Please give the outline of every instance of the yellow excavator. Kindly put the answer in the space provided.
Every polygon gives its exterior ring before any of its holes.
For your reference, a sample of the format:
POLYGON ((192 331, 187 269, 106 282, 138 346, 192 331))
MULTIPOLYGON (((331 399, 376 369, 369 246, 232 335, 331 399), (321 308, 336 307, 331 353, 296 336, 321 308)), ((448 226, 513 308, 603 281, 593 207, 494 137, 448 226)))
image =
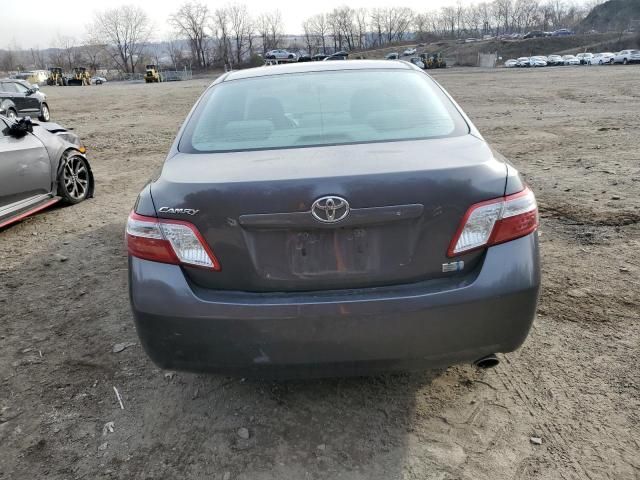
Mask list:
POLYGON ((146 65, 146 70, 144 78, 146 83, 157 83, 162 82, 162 77, 160 73, 157 65, 149 64, 151 65, 146 65))
POLYGON ((58 67, 50 67, 49 70, 49 75, 46 82, 48 86, 67 86, 67 79, 64 77, 62 68, 58 67))
POLYGON ((74 86, 85 86, 91 84, 91 77, 89 73, 85 67, 75 67, 73 75, 67 79, 67 85, 74 86))

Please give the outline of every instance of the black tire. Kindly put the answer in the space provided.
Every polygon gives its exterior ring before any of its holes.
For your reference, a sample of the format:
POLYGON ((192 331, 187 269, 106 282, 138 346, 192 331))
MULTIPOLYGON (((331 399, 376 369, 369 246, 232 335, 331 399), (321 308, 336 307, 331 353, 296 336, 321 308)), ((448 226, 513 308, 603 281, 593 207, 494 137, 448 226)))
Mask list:
POLYGON ((626 65, 628 64, 628 60, 626 58, 623 60, 623 64, 626 65))
POLYGON ((16 109, 10 108, 7 111, 7 118, 12 121, 16 121, 17 119, 17 114, 15 110, 16 109))
POLYGON ((41 110, 39 118, 40 121, 45 122, 49 122, 50 120, 50 112, 49 108, 47 104, 43 102, 41 105, 41 110))
POLYGON ((65 154, 58 176, 58 194, 67 204, 77 204, 88 198, 92 189, 92 178, 87 160, 80 155, 72 153, 65 154))

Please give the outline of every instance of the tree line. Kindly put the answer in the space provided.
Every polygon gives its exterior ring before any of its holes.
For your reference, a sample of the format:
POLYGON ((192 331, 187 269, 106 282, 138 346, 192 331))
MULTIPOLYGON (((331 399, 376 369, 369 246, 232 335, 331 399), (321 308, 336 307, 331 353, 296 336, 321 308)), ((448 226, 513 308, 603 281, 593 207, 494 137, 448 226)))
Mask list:
POLYGON ((302 36, 285 35, 282 13, 276 9, 253 16, 244 3, 231 3, 216 9, 199 0, 190 0, 180 4, 167 20, 170 33, 161 41, 151 41, 153 26, 148 14, 141 8, 128 5, 97 11, 85 37, 81 39, 67 35, 57 35, 46 55, 39 49, 21 50, 15 45, 6 50, 0 60, 0 68, 6 71, 15 70, 26 64, 39 68, 59 66, 69 70, 76 66, 87 66, 90 70, 115 69, 124 73, 135 73, 147 63, 163 64, 167 67, 203 69, 222 66, 235 68, 260 62, 259 55, 276 48, 303 50, 310 54, 331 52, 346 49, 350 51, 381 47, 411 39, 421 41, 462 37, 519 33, 536 29, 575 28, 595 5, 603 2, 596 0, 578 4, 568 0, 494 0, 465 5, 459 0, 455 5, 422 12, 405 7, 371 8, 354 8, 344 6, 314 15, 302 22, 302 36))
POLYGON ((531 30, 547 31, 560 28, 577 28, 593 7, 605 0, 594 0, 580 4, 562 0, 496 0, 465 5, 459 0, 455 5, 423 12, 404 7, 372 8, 353 8, 345 6, 312 16, 303 22, 305 48, 309 51, 343 50, 359 50, 382 47, 386 45, 411 39, 421 41, 470 37, 495 36, 503 34, 524 33, 531 30))

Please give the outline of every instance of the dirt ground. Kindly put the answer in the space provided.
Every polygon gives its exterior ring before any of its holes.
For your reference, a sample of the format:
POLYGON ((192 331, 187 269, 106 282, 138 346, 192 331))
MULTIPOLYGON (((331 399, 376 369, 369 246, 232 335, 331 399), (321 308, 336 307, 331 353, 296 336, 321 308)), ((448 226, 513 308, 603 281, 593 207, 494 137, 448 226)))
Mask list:
POLYGON ((525 345, 515 353, 502 355, 499 367, 482 373, 465 364, 437 372, 317 381, 271 382, 161 371, 148 360, 138 342, 128 305, 123 228, 138 191, 161 162, 183 118, 211 79, 154 85, 116 84, 91 87, 46 88, 54 120, 75 128, 88 147, 97 182, 96 198, 74 207, 52 209, 0 232, 0 479, 381 479, 640 479, 640 88, 640 66, 509 70, 450 69, 433 74, 455 97, 490 142, 517 165, 539 197, 542 219, 543 286, 537 321, 525 345), (114 345, 126 343, 128 348, 114 354, 114 345), (113 387, 117 387, 125 409, 120 408, 113 387), (532 444, 531 437, 542 438, 542 445, 532 444), (248 439, 237 432, 246 427, 248 439))

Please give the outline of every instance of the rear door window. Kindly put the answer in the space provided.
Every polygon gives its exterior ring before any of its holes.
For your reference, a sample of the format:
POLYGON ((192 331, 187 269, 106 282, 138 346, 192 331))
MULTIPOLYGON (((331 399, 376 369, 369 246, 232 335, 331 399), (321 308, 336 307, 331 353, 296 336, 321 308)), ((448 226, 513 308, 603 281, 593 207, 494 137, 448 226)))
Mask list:
POLYGON ((2 82, 2 89, 4 92, 11 93, 18 93, 18 91, 16 87, 14 82, 2 82))

